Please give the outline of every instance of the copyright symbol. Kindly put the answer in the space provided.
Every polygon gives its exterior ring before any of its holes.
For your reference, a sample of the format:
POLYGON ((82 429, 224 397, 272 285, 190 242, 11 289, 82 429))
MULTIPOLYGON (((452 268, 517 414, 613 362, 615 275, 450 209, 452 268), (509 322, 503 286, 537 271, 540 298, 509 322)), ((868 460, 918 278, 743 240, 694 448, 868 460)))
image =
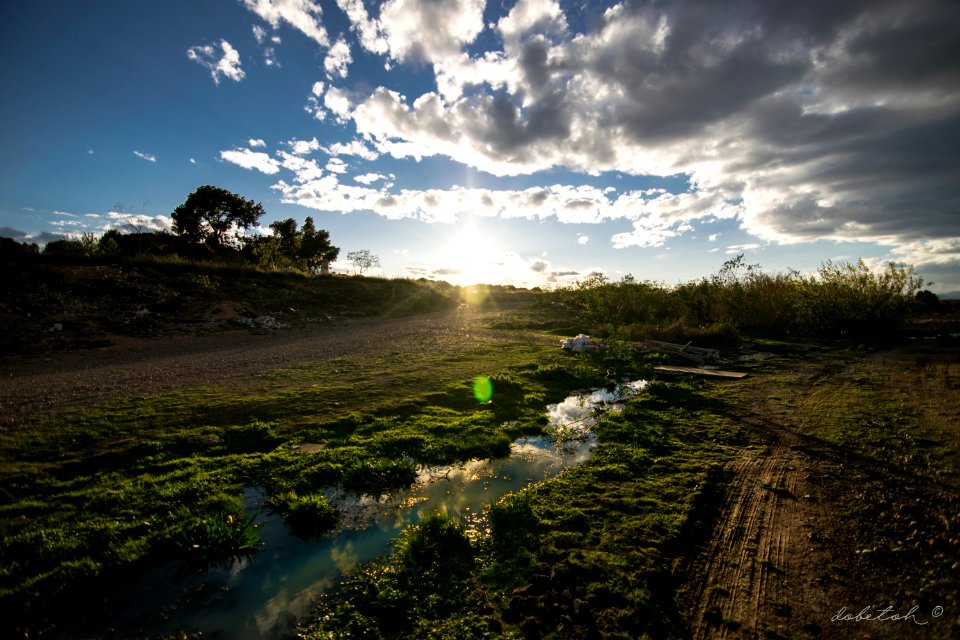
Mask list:
POLYGON ((932 616, 935 617, 940 617, 944 614, 944 610, 942 606, 936 606, 932 611, 932 616))

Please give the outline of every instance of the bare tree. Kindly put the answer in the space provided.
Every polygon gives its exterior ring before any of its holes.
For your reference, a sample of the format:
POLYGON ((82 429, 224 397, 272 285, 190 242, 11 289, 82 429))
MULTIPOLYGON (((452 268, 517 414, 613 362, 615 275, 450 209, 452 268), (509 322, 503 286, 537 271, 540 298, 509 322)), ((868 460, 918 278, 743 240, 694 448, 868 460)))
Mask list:
POLYGON ((355 275, 362 275, 364 271, 373 268, 380 266, 380 260, 378 256, 367 249, 355 251, 347 253, 347 260, 354 265, 355 275))

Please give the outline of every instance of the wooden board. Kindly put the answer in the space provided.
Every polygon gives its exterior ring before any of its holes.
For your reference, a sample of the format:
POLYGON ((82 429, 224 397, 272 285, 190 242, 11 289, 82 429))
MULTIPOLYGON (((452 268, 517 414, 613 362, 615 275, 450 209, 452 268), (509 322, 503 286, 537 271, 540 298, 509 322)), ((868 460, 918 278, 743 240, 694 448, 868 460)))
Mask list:
POLYGON ((687 374, 726 378, 731 379, 739 379, 747 376, 748 373, 690 367, 668 366, 656 366, 654 370, 658 372, 676 374, 687 374))

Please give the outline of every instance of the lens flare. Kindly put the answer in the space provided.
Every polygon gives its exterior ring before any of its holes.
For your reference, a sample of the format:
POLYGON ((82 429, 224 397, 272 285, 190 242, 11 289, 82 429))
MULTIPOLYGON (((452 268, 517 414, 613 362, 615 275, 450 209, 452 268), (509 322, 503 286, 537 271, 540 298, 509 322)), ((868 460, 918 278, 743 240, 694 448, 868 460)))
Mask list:
POLYGON ((486 403, 491 401, 493 394, 493 384, 489 377, 485 376, 478 376, 473 383, 473 393, 478 402, 482 403, 486 403))

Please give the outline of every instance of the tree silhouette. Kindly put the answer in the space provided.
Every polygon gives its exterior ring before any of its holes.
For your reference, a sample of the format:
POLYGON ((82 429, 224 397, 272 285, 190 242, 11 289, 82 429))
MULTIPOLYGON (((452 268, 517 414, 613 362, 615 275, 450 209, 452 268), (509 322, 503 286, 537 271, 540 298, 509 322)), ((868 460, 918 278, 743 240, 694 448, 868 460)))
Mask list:
POLYGON ((227 233, 232 229, 246 229, 256 224, 264 212, 262 205, 221 188, 206 185, 200 187, 188 196, 185 202, 173 211, 174 231, 179 235, 189 241, 198 243, 203 242, 216 250, 224 247, 227 233))
POLYGON ((329 232, 323 229, 317 230, 314 225, 313 218, 308 216, 305 220, 301 231, 300 252, 300 257, 305 260, 309 272, 329 273, 329 263, 337 259, 340 249, 330 244, 329 232))

